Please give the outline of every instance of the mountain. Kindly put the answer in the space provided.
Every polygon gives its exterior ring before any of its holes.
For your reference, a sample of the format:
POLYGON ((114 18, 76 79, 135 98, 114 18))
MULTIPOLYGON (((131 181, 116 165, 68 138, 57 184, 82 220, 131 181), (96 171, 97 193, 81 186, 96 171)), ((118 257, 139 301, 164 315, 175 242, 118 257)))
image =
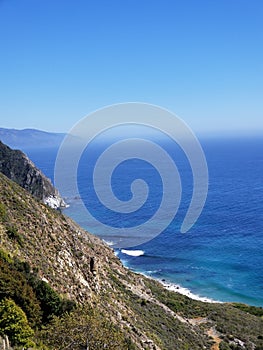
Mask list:
POLYGON ((20 149, 25 150, 29 148, 31 149, 38 148, 58 148, 66 135, 62 133, 51 133, 38 130, 34 129, 28 129, 20 130, 14 129, 0 128, 0 140, 6 144, 10 147, 14 149, 20 149))
POLYGON ((0 141, 0 172, 2 173, 25 189, 35 197, 41 200, 45 203, 54 208, 65 207, 65 203, 59 193, 53 186, 50 180, 38 169, 35 166, 28 158, 24 153, 18 150, 13 150, 11 149, 0 141))
POLYGON ((153 349, 157 350, 234 349, 263 349, 262 334, 263 327, 262 308, 250 307, 242 304, 204 303, 165 289, 160 283, 133 272, 124 267, 116 256, 113 250, 96 237, 85 231, 70 219, 40 202, 24 189, 0 172, 0 339, 8 336, 13 346, 46 350, 65 349, 82 350, 86 349, 93 350, 110 349, 118 350, 153 349))

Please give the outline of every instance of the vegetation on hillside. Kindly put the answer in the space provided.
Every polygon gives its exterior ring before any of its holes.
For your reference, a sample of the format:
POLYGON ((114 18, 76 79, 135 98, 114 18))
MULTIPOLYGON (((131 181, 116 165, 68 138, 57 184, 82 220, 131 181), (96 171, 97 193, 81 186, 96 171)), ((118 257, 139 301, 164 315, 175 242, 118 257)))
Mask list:
POLYGON ((10 341, 15 345, 21 345, 25 347, 31 347, 35 345, 32 339, 34 332, 30 326, 26 315, 20 307, 16 305, 16 303, 11 299, 4 299, 0 301, 0 335, 4 336, 5 335, 9 336, 10 341))

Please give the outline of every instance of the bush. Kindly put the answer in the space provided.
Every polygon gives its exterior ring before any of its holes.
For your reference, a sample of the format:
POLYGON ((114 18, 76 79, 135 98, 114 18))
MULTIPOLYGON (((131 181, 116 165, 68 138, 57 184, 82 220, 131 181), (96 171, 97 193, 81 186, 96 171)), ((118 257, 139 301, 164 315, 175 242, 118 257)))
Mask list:
POLYGON ((8 228, 7 226, 6 232, 10 240, 11 239, 17 241, 17 242, 21 247, 23 244, 23 237, 22 235, 18 233, 17 228, 13 226, 9 226, 8 228))
POLYGON ((10 299, 5 299, 0 302, 0 336, 7 335, 10 340, 12 345, 19 345, 23 346, 27 348, 35 345, 32 340, 34 333, 30 326, 29 327, 28 321, 26 315, 20 307, 16 305, 14 301, 10 299))
POLYGON ((261 307, 257 307, 244 304, 240 303, 235 303, 231 305, 243 311, 259 317, 263 317, 263 308, 261 307))
POLYGON ((58 293, 53 290, 47 283, 39 279, 38 275, 31 272, 31 266, 26 262, 19 261, 16 257, 13 261, 3 250, 0 250, 0 300, 7 298, 11 298, 26 314, 31 327, 34 329, 39 327, 43 323, 47 323, 54 316, 61 316, 63 313, 72 311, 77 303, 73 301, 61 298, 58 293))
POLYGON ((4 222, 7 220, 7 213, 5 205, 2 203, 0 203, 0 219, 3 223, 4 222))
POLYGON ((41 280, 33 282, 32 286, 37 298, 40 302, 41 309, 43 313, 42 321, 45 323, 49 322, 53 316, 61 316, 63 313, 72 311, 75 306, 74 302, 67 300, 63 300, 49 285, 49 284, 41 280))
POLYGON ((111 350, 122 349, 131 350, 135 349, 134 345, 130 339, 125 339, 124 334, 113 324, 109 321, 97 310, 92 309, 91 307, 87 306, 87 307, 75 309, 71 314, 65 314, 62 318, 55 317, 52 321, 42 333, 44 343, 53 349, 59 350, 68 349, 81 350, 89 347, 89 349, 96 350, 106 349, 111 350))
POLYGON ((9 254, 9 252, 8 254, 5 250, 1 249, 0 250, 0 260, 4 260, 3 261, 8 263, 11 264, 13 263, 13 261, 9 254))
POLYGON ((231 350, 230 346, 226 342, 222 341, 219 346, 219 349, 222 350, 231 350))
POLYGON ((31 326, 34 328, 40 325, 42 313, 41 312, 40 305, 32 288, 28 283, 24 275, 20 272, 15 269, 12 263, 6 262, 0 259, 0 299, 12 299, 26 314, 31 326))

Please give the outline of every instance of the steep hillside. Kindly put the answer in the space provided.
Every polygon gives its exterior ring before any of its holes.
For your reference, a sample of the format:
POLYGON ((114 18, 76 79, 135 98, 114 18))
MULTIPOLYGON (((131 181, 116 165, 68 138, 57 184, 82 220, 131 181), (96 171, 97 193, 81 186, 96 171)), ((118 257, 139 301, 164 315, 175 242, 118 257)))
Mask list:
MULTIPOLYGON (((219 343, 221 349, 262 349, 262 309, 247 307, 243 305, 213 304, 198 302, 176 293, 165 290, 160 283, 134 273, 124 267, 111 249, 100 240, 82 229, 70 219, 36 200, 27 192, 2 174, 0 176, 0 260, 5 271, 12 271, 12 277, 26 281, 20 285, 26 287, 28 283, 36 300, 35 305, 40 304, 39 321, 32 319, 32 312, 24 307, 22 302, 16 301, 26 314, 29 324, 35 330, 32 338, 38 345, 38 349, 104 349, 185 349, 219 349, 219 343), (41 301, 47 297, 42 293, 40 299, 38 289, 39 281, 52 290, 57 295, 58 305, 76 303, 77 308, 68 309, 69 313, 53 312, 53 319, 49 317, 43 320, 41 301), (41 330, 42 325, 33 326, 42 321, 46 328, 41 330)), ((0 302, 4 295, 10 296, 10 288, 5 288, 10 281, 7 277, 5 283, 0 284, 0 302)), ((12 306, 12 301, 5 302, 12 306)))
POLYGON ((50 180, 46 178, 44 174, 38 169, 35 166, 28 158, 24 153, 18 150, 13 150, 11 149, 0 141, 0 171, 10 179, 17 183, 25 189, 35 197, 43 201, 47 204, 54 208, 62 207, 65 206, 65 202, 61 197, 58 192, 53 186, 50 180))

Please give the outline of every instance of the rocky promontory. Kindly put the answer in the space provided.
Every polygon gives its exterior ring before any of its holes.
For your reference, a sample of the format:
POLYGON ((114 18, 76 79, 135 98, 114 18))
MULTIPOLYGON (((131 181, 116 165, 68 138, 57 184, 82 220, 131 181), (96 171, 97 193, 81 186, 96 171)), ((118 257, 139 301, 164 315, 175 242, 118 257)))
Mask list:
POLYGON ((67 206, 63 199, 60 195, 58 191, 54 187, 51 182, 33 163, 22 151, 18 150, 14 150, 9 147, 0 141, 0 172, 19 185, 30 193, 36 198, 42 201, 46 204, 55 209, 67 206))

